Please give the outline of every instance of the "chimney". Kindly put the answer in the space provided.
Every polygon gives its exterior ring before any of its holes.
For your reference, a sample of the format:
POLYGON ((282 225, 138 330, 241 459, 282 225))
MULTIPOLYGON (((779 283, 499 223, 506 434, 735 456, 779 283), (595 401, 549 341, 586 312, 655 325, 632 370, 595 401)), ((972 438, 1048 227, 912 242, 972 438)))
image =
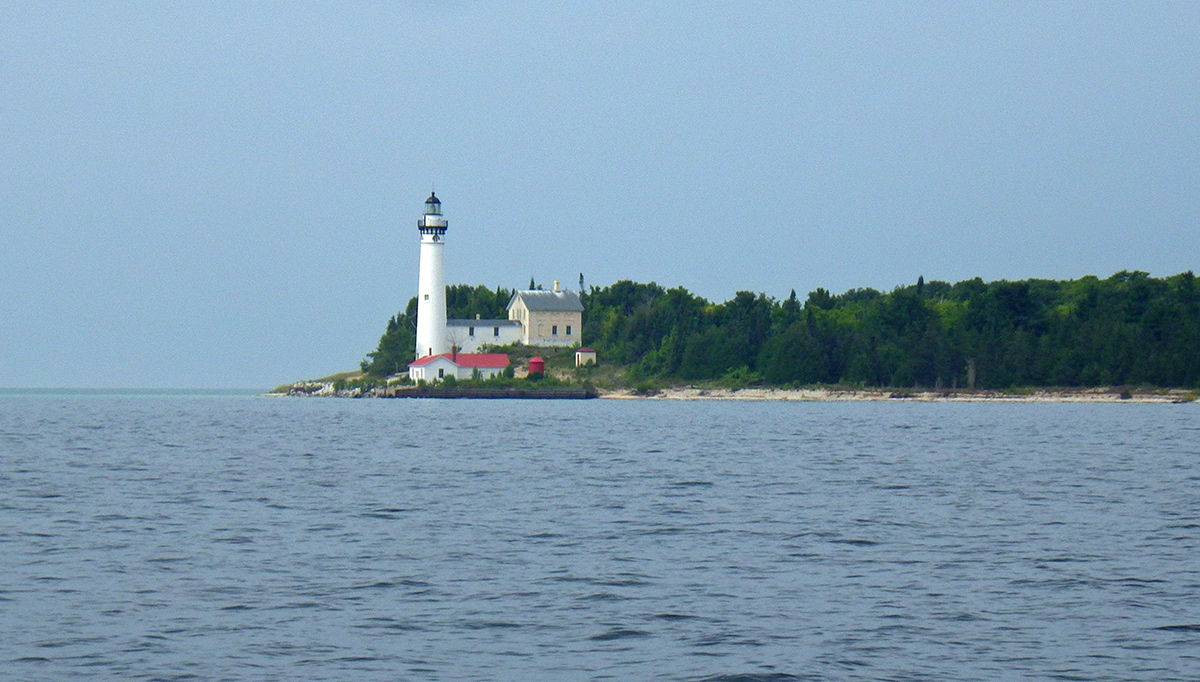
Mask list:
POLYGON ((451 353, 451 361, 455 363, 457 362, 457 353, 458 347, 452 344, 451 353))
POLYGON ((553 284, 553 290, 556 294, 560 291, 559 286, 559 281, 555 280, 553 284))

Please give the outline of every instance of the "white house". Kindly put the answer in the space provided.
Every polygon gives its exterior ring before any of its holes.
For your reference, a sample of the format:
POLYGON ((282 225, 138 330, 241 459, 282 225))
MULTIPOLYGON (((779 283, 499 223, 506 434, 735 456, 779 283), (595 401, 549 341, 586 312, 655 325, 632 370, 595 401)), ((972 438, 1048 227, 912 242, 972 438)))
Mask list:
POLYGON ((423 357, 408 365, 410 379, 417 381, 423 380, 430 383, 443 380, 447 376, 453 376, 457 379, 472 379, 478 371, 479 378, 489 378, 500 374, 509 364, 509 357, 504 354, 475 354, 450 352, 450 353, 423 357))
POLYGON ((477 319, 449 319, 446 327, 448 342, 460 351, 467 353, 476 353, 483 345, 500 346, 514 345, 521 342, 521 323, 511 320, 477 319))

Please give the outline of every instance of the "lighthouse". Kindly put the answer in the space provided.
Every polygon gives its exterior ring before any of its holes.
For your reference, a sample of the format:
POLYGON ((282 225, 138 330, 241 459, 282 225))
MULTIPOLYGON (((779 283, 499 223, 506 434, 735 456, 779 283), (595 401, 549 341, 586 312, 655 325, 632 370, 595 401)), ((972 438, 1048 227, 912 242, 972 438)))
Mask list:
POLYGON ((440 200, 432 193, 425 203, 424 215, 418 220, 418 228, 421 236, 415 357, 419 359, 426 356, 437 355, 450 352, 447 340, 447 313, 445 295, 446 290, 443 261, 444 237, 447 227, 447 221, 442 215, 440 200))

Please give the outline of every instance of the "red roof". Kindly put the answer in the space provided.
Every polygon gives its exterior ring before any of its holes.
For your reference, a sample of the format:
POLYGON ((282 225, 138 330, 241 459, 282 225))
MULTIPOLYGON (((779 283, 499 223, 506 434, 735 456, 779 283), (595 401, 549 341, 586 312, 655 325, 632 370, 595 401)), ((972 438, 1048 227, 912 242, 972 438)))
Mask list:
POLYGON ((586 347, 582 347, 577 350, 577 353, 594 353, 597 352, 590 348, 586 347))
POLYGON ((509 357, 505 354, 474 354, 458 353, 453 360, 451 354, 445 354, 423 357, 409 365, 409 367, 421 367, 429 364, 439 358, 444 358, 459 367, 486 369, 494 369, 504 368, 509 365, 509 357))

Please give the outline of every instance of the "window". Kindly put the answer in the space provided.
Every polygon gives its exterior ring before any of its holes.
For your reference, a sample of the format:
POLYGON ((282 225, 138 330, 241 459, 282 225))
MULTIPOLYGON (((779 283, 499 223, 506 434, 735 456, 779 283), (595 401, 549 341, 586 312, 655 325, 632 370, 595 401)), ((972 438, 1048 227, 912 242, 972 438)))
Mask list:
POLYGON ((425 294, 424 296, 424 300, 429 300, 429 294, 425 294))
POLYGON ((444 374, 445 372, 444 368, 439 368, 438 371, 438 375, 439 379, 444 378, 444 374))
POLYGON ((497 325, 493 330, 493 336, 498 338, 499 334, 499 328, 497 325))
POLYGON ((567 336, 570 336, 571 334, 571 326, 569 325, 566 326, 566 330, 565 332, 567 336))
POLYGON ((475 328, 472 326, 473 327, 469 327, 469 332, 468 332, 470 337, 474 337, 475 332, 475 328))
POLYGON ((556 336, 558 333, 558 326, 553 324, 552 329, 552 335, 556 336))

